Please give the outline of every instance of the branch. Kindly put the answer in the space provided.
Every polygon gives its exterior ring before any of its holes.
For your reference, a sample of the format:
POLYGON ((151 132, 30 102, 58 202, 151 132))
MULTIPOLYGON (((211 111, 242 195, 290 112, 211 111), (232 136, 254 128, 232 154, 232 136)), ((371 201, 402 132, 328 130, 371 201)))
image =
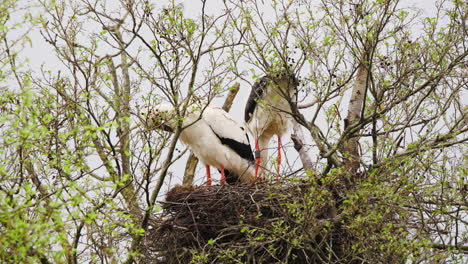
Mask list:
POLYGON ((234 83, 229 92, 222 107, 226 112, 229 112, 230 109, 237 94, 239 90, 240 86, 241 85, 237 82, 235 83, 234 83))
POLYGON ((460 138, 462 139, 457 139, 457 136, 468 132, 468 127, 459 131, 442 135, 440 135, 435 139, 429 141, 423 142, 427 139, 423 139, 420 141, 413 142, 411 148, 409 147, 399 153, 395 155, 390 159, 385 160, 371 167, 377 168, 384 166, 395 160, 401 160, 405 159, 414 155, 423 153, 427 151, 445 148, 456 145, 461 144, 468 142, 468 137, 460 138))
POLYGON ((308 103, 302 104, 298 104, 297 107, 299 109, 303 109, 308 108, 316 104, 319 100, 320 99, 316 98, 315 99, 308 103))
POLYGON ((190 155, 187 161, 184 173, 183 182, 184 186, 186 184, 193 184, 194 176, 195 172, 199 159, 194 155, 192 151, 190 151, 190 155))
POLYGON ((455 249, 460 251, 460 253, 467 254, 468 254, 468 246, 454 245, 447 245, 435 243, 431 245, 432 248, 437 249, 445 250, 450 249, 455 249))
POLYGON ((314 166, 314 164, 311 160, 308 154, 309 148, 302 143, 305 142, 304 135, 301 127, 296 121, 292 121, 294 122, 293 127, 293 134, 291 134, 291 139, 294 143, 294 147, 299 154, 299 156, 301 160, 305 171, 311 171, 314 166))
POLYGON ((320 154, 322 157, 327 159, 329 163, 336 167, 340 167, 340 163, 333 150, 333 153, 328 149, 332 147, 327 141, 319 127, 312 121, 308 122, 305 118, 303 114, 298 111, 298 106, 291 102, 289 102, 294 120, 299 124, 307 128, 312 138, 320 152, 320 154))

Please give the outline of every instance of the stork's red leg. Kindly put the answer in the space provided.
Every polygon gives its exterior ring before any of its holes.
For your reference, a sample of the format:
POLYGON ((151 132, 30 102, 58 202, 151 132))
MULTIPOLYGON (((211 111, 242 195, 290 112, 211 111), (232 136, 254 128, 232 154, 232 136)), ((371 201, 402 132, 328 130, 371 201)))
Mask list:
POLYGON ((260 165, 261 160, 260 155, 260 151, 259 146, 258 139, 255 139, 255 172, 254 180, 256 181, 258 177, 258 173, 260 165))
POLYGON ((277 165, 277 179, 281 178, 280 177, 280 173, 281 157, 281 144, 282 146, 281 139, 281 138, 282 137, 278 136, 278 148, 277 165))
POLYGON ((208 165, 206 165, 206 170, 207 180, 206 184, 207 186, 211 186, 212 181, 211 180, 210 166, 208 165))
POLYGON ((220 180, 221 185, 224 185, 226 183, 226 179, 224 170, 224 166, 222 165, 220 165, 221 173, 221 182, 220 180))

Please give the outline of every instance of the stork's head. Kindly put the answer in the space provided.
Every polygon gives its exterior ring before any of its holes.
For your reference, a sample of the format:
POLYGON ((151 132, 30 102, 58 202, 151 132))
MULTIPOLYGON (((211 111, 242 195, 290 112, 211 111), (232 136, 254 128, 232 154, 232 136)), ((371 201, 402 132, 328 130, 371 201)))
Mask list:
POLYGON ((299 82, 294 73, 289 72, 284 70, 285 71, 274 72, 269 74, 268 76, 270 81, 277 85, 282 89, 291 90, 296 90, 298 85, 299 85, 299 82))
POLYGON ((161 104, 154 106, 150 106, 140 112, 140 116, 145 126, 149 129, 161 129, 169 132, 173 132, 173 127, 174 107, 169 104, 161 104))

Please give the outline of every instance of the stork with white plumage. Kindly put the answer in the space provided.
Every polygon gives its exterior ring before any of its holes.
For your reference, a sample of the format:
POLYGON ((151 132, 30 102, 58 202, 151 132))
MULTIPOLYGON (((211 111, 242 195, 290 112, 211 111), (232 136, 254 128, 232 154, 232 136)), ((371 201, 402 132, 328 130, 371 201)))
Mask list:
POLYGON ((272 137, 276 135, 278 140, 277 173, 277 178, 279 177, 281 160, 281 137, 289 131, 292 125, 292 120, 290 102, 297 103, 297 91, 298 81, 293 74, 284 73, 273 74, 265 76, 255 82, 253 86, 245 108, 244 117, 246 123, 255 141, 255 174, 254 179, 256 180, 258 176, 263 174, 263 169, 265 169, 268 155, 268 146, 272 137), (261 169, 259 174, 259 167, 261 169))
MULTIPOLYGON (((210 166, 220 169, 221 174, 221 184, 227 183, 231 184, 239 182, 244 183, 248 183, 253 181, 254 171, 254 158, 245 128, 221 108, 215 107, 211 107, 201 108, 197 106, 190 106, 187 110, 182 123, 182 131, 179 138, 182 142, 190 147, 193 152, 206 167, 207 181, 207 185, 211 185, 211 179, 210 166)), ((156 106, 148 108, 146 112, 141 113, 147 127, 154 129, 162 129, 169 132, 173 132, 177 125, 177 114, 175 108, 170 104, 161 104, 156 106)))

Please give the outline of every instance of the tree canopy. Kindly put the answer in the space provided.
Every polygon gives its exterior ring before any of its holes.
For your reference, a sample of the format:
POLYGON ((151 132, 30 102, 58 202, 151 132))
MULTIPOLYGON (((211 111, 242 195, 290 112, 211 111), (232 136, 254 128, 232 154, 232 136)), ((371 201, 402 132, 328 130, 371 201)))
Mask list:
MULTIPOLYGON (((228 110, 237 90, 239 99, 248 94, 248 87, 263 75, 286 70, 299 78, 298 103, 290 102, 295 126, 293 134, 295 149, 288 147, 289 155, 298 155, 300 161, 287 163, 284 184, 306 183, 307 188, 284 200, 284 207, 296 222, 271 222, 276 238, 319 217, 324 221, 312 222, 319 235, 344 229, 351 243, 335 252, 333 245, 324 245, 329 251, 320 255, 325 263, 385 263, 392 254, 399 257, 390 260, 401 263, 465 262, 468 258, 467 75, 467 5, 463 0, 438 1, 434 5, 435 14, 429 17, 416 8, 405 7, 397 0, 362 0, 192 1, 180 4, 174 1, 41 0, 32 4, 27 1, 7 0, 0 3, 0 145, 0 259, 16 263, 144 262, 139 249, 151 219, 161 214, 164 186, 179 182, 190 183, 204 173, 192 164, 185 172, 180 168, 189 153, 178 141, 182 126, 171 135, 159 130, 145 130, 138 113, 143 106, 167 102, 176 106, 180 119, 191 104, 218 105, 228 96, 225 106, 228 110), (34 58, 47 58, 39 68, 25 53, 30 47, 38 48, 34 58)), ((245 252, 220 250, 205 252, 203 246, 190 252, 192 263, 226 261, 220 253, 245 262, 245 252)), ((302 248, 315 248, 308 239, 296 229, 297 239, 288 240, 289 244, 302 248)), ((266 241, 265 233, 245 229, 253 243, 266 241)), ((230 112, 242 117, 241 102, 236 102, 230 112)), ((209 240, 209 246, 216 247, 215 240, 209 240)), ((285 194, 278 190, 278 201, 285 194)), ((283 261, 294 263, 294 257, 283 261)))

